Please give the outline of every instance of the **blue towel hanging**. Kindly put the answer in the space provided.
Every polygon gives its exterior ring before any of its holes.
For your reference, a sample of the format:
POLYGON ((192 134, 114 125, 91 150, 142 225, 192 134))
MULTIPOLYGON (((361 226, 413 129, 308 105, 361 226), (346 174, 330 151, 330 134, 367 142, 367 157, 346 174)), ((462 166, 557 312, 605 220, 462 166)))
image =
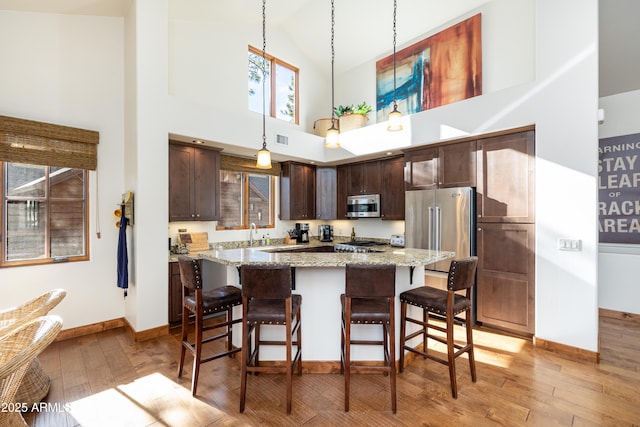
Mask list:
MULTIPOLYGON (((126 231, 128 222, 128 218, 123 215, 120 219, 120 224, 117 257, 117 286, 124 289, 124 297, 127 297, 128 281, 128 260, 126 236, 126 231)), ((122 210, 124 213, 124 205, 122 210)))

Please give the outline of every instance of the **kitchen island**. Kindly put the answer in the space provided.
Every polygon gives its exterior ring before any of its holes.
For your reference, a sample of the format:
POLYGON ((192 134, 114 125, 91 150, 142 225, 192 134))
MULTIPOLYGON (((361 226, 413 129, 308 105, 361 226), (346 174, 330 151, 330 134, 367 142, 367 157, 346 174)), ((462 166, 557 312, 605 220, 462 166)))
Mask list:
MULTIPOLYGON (((241 286, 238 272, 242 265, 288 264, 295 268, 295 292, 302 295, 302 358, 305 369, 311 372, 334 372, 339 369, 341 316, 340 294, 345 292, 345 265, 352 263, 371 265, 391 263, 396 265, 396 296, 412 287, 424 285, 423 266, 433 262, 453 258, 455 254, 450 252, 380 246, 376 253, 290 252, 293 246, 277 246, 204 251, 198 254, 199 258, 227 268, 224 283, 241 286)), ((383 359, 381 347, 353 346, 352 351, 353 359, 375 361, 383 359)), ((381 328, 364 327, 354 324, 352 334, 362 339, 377 339, 381 333, 381 328)), ((284 349, 265 347, 261 351, 261 360, 284 360, 284 349)), ((282 328, 265 326, 260 334, 266 338, 282 339, 282 328)), ((398 348, 400 321, 399 301, 396 297, 396 347, 398 348)), ((241 325, 236 325, 233 344, 240 345, 241 325)), ((241 307, 236 307, 234 315, 241 316, 241 307)), ((299 250, 305 246, 297 245, 294 249, 299 250)))

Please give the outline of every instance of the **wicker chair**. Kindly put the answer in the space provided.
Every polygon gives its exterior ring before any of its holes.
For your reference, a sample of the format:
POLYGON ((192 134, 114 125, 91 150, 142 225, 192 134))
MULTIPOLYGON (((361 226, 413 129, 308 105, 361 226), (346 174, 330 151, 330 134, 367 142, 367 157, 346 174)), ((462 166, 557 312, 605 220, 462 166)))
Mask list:
POLYGON ((60 317, 51 315, 37 318, 13 330, 0 338, 0 404, 8 411, 0 411, 0 426, 27 426, 20 412, 31 408, 27 404, 16 400, 15 396, 28 369, 33 360, 55 339, 62 327, 62 321, 60 317))
MULTIPOLYGON (((0 337, 8 334, 17 328, 39 317, 46 315, 66 297, 66 291, 62 289, 53 289, 17 307, 0 310, 0 337)), ((36 357, 29 367, 20 387, 15 396, 16 401, 25 403, 30 406, 34 403, 41 401, 48 393, 50 386, 50 378, 43 370, 38 359, 36 357)))

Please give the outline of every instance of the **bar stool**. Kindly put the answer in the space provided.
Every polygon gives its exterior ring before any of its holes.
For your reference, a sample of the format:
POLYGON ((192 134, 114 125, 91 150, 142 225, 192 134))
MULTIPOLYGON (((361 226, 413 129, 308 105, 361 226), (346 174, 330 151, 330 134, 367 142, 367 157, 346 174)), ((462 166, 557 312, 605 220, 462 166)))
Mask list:
POLYGON ((241 319, 233 319, 233 307, 242 304, 241 290, 234 286, 223 286, 208 290, 203 290, 201 271, 199 260, 184 256, 179 256, 178 260, 181 280, 183 288, 182 337, 182 345, 178 376, 181 377, 185 358, 185 353, 187 349, 191 352, 194 358, 192 382, 191 386, 192 396, 196 395, 200 365, 207 362, 238 352, 239 348, 233 348, 232 341, 232 332, 233 324, 239 323, 241 319), (223 338, 227 338, 225 350, 203 356, 202 351, 203 345, 223 338), (204 316, 226 311, 226 319, 222 322, 217 322, 204 327, 204 316), (195 338, 193 344, 188 340, 189 324, 189 317, 192 313, 195 318, 195 338), (203 339, 203 332, 220 328, 227 328, 224 332, 203 339))
POLYGON ((345 293, 341 295, 342 312, 341 355, 341 372, 345 377, 345 412, 349 412, 350 372, 382 372, 390 377, 392 411, 396 414, 396 381, 395 336, 395 265, 371 265, 347 264, 346 269, 345 293), (383 345, 384 366, 376 366, 353 363, 351 359, 351 345, 383 345), (369 324, 382 326, 382 340, 353 340, 351 334, 351 324, 369 324))
POLYGON ((455 359, 464 353, 468 353, 472 382, 477 380, 474 355, 471 312, 471 289, 475 281, 475 276, 478 259, 475 257, 453 260, 448 271, 447 291, 425 286, 400 293, 401 311, 400 342, 400 373, 404 368, 404 349, 448 366, 452 393, 453 398, 457 398, 457 389, 455 363, 455 359), (428 337, 447 345, 447 359, 443 359, 428 352, 428 337), (454 343, 454 321, 465 322, 466 336, 466 345, 454 343), (423 308, 423 320, 418 320, 407 316, 407 304, 423 308), (406 341, 420 335, 423 335, 423 351, 406 345, 406 341), (440 318, 445 317, 446 327, 441 327, 428 321, 431 313, 440 318), (406 322, 412 323, 422 326, 416 332, 406 335, 406 322), (445 333, 445 338, 429 333, 429 328, 445 333), (465 296, 455 293, 462 290, 466 290, 465 296), (465 320, 456 315, 465 312, 465 320))
POLYGON ((301 295, 292 294, 292 268, 287 265, 242 265, 241 272, 243 315, 243 329, 241 367, 241 389, 240 412, 244 412, 245 407, 247 372, 282 373, 286 374, 287 414, 291 414, 292 390, 292 372, 297 366, 297 374, 302 375, 301 354, 302 349, 301 332, 301 295), (280 365, 260 366, 259 357, 259 350, 261 345, 286 345, 286 360, 284 366, 280 365), (285 341, 262 340, 260 336, 260 329, 262 325, 281 325, 285 327, 285 341), (297 350, 292 358, 292 346, 296 346, 297 350), (254 350, 252 350, 251 336, 253 331, 254 350))

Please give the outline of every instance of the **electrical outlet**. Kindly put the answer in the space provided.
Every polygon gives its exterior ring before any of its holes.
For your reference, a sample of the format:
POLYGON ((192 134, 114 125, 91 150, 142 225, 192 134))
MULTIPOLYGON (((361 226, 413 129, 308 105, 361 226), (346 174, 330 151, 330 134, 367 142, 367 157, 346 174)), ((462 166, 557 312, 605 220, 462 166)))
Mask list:
POLYGON ((582 243, 580 239, 562 238, 558 238, 558 249, 565 251, 582 251, 582 243))

